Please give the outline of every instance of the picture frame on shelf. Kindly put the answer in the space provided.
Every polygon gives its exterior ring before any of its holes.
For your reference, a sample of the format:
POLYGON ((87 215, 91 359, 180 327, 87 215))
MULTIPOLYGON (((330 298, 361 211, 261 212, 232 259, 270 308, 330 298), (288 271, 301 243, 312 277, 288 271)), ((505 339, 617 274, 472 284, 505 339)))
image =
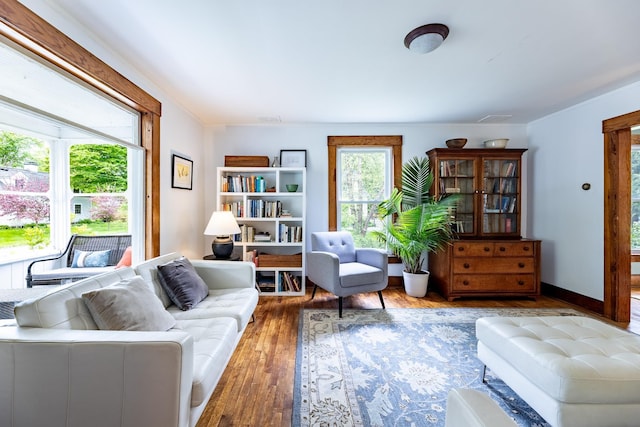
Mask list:
POLYGON ((193 178, 193 161, 187 158, 174 154, 172 156, 172 178, 171 187, 181 189, 192 190, 193 178))
POLYGON ((280 150, 280 167, 306 167, 307 155, 307 150, 280 150))

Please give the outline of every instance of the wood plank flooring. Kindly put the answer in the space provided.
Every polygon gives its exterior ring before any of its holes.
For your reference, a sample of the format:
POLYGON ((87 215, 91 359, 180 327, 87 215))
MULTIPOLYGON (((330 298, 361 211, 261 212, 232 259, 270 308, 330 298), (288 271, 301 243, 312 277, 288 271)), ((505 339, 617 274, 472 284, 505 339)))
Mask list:
MULTIPOLYGON (((208 405, 196 427, 240 426, 251 427, 290 426, 293 402, 293 391, 299 311, 303 308, 318 308, 337 309, 337 298, 319 288, 313 301, 310 288, 305 296, 295 297, 273 297, 261 296, 255 315, 256 321, 249 324, 208 405)), ((547 297, 541 297, 536 301, 525 299, 470 299, 448 302, 435 292, 429 292, 425 298, 409 298, 401 287, 388 287, 383 293, 387 308, 502 307, 545 308, 581 308, 547 297)), ((370 309, 381 307, 376 292, 344 298, 344 308, 370 309)), ((632 321, 628 324, 616 324, 640 334, 640 300, 632 300, 632 321)))

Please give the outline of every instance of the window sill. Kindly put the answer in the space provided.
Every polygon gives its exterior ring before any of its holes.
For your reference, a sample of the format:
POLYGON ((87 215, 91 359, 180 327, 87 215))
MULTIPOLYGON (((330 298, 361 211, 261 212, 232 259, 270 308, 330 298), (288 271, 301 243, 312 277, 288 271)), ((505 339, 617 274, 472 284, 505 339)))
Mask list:
POLYGON ((50 248, 39 250, 29 251, 29 253, 25 255, 25 249, 18 247, 0 249, 0 266, 21 262, 30 262, 39 259, 59 255, 60 251, 55 251, 50 248))

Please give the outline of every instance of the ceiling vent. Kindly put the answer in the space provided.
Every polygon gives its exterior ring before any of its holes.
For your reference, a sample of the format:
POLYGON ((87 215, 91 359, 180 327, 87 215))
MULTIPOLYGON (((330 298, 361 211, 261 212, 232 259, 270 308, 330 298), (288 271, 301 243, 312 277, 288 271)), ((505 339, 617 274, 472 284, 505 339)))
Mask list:
POLYGON ((508 115, 504 114, 506 115, 488 115, 478 120, 478 123, 501 123, 506 121, 513 117, 511 116, 513 115, 508 115))

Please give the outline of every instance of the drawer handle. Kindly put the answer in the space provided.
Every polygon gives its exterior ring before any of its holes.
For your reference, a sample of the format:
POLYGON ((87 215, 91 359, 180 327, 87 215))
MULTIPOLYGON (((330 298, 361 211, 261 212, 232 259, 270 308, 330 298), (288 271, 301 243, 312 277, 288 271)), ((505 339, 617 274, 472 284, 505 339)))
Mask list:
POLYGON ((519 264, 518 262, 518 267, 520 268, 524 268, 525 266, 525 264, 521 262, 519 264))
POLYGON ((524 246, 523 249, 523 251, 528 251, 531 249, 527 246, 524 246))
POLYGON ((518 280, 517 284, 521 286, 525 285, 525 282, 522 280, 518 280))
POLYGON ((465 280, 461 283, 465 286, 468 286, 469 285, 469 281, 468 280, 465 280))
POLYGON ((464 247, 460 246, 459 248, 458 246, 458 251, 461 252, 465 251, 464 250, 464 247))
POLYGON ((505 252, 506 250, 506 248, 505 247, 501 247, 498 249, 502 252, 505 252))
POLYGON ((484 251, 487 252, 489 252, 491 249, 488 247, 484 247, 484 251))
POLYGON ((468 263, 464 263, 463 267, 466 269, 470 268, 470 265, 468 263))

